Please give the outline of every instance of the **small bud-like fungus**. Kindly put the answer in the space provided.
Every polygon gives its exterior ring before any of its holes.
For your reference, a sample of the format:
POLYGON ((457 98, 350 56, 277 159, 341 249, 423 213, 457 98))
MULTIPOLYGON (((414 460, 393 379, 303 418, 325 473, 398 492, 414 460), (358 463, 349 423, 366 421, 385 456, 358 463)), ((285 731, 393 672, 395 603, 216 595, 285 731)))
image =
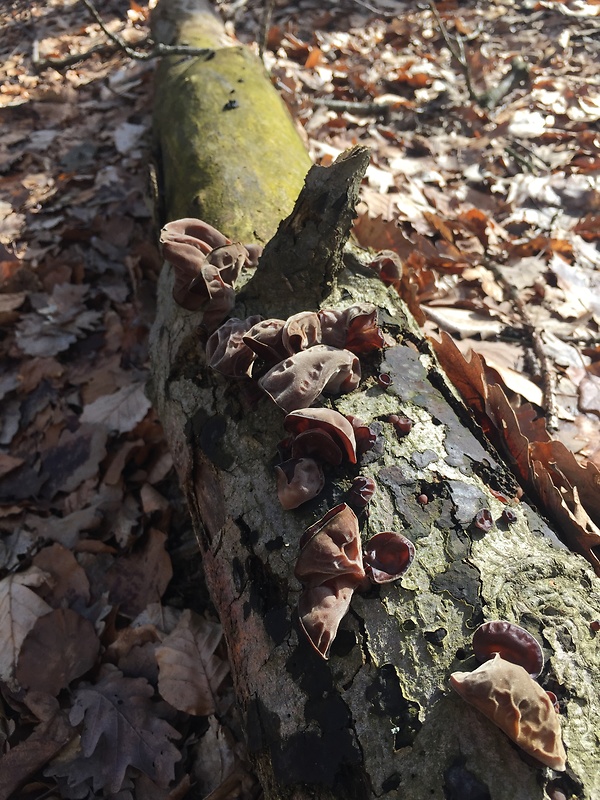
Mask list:
POLYGON ((473 520, 473 525, 477 528, 485 532, 489 532, 494 526, 494 522, 493 517, 489 509, 485 508, 478 511, 473 520))

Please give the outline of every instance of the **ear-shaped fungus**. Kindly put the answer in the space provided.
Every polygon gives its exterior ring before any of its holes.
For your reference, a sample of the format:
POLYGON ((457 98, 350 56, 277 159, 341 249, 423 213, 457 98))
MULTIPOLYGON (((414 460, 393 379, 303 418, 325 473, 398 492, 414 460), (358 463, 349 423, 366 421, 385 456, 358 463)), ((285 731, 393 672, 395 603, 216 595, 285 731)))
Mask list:
POLYGON ((330 646, 335 637, 340 621, 347 612, 353 591, 365 582, 365 574, 362 562, 358 521, 356 516, 346 504, 340 504, 329 511, 317 522, 305 531, 300 542, 301 551, 296 564, 295 576, 306 586, 299 599, 298 609, 301 625, 313 647, 323 658, 327 659, 330 646))
POLYGON ((288 358, 271 368, 259 381, 259 385, 280 407, 289 412, 310 406, 323 391, 335 394, 350 392, 357 387, 360 381, 360 364, 358 358, 348 351, 322 345, 315 345, 288 358))
POLYGON ((317 429, 324 431, 341 447, 342 453, 346 455, 350 463, 356 464, 357 460, 356 451, 356 440, 353 428, 349 421, 341 414, 333 409, 321 408, 305 408, 290 412, 284 419, 284 428, 295 437, 306 431, 317 429))
POLYGON ((383 347, 385 342, 383 334, 377 325, 377 308, 372 304, 365 303, 354 305, 342 310, 330 309, 323 309, 317 313, 321 323, 321 334, 323 343, 332 346, 349 350, 357 354, 364 354, 383 347))
POLYGON ((385 531, 374 535, 365 545, 363 556, 366 573, 374 583, 387 583, 399 579, 409 568, 414 558, 415 550, 413 543, 401 534, 393 531, 385 531))
POLYGON ((523 668, 535 679, 542 671, 544 662, 543 651, 540 645, 533 635, 518 625, 505 621, 496 620, 487 622, 479 626, 474 633, 472 642, 475 655, 480 662, 485 662, 498 654, 504 659, 523 668))
POLYGON ((566 755, 561 737, 560 723, 552 702, 547 694, 523 667, 513 664, 497 654, 472 672, 457 672, 450 676, 451 685, 461 697, 480 711, 502 730, 514 742, 527 753, 545 765, 557 771, 564 771, 566 767, 566 755))
POLYGON ((370 262, 369 266, 375 270, 378 274, 383 283, 387 285, 398 286, 402 277, 403 267, 401 259, 394 251, 384 250, 376 254, 375 258, 370 262))
POLYGON ((214 330, 233 308, 235 295, 233 286, 243 265, 251 262, 247 248, 238 243, 233 243, 216 229, 200 220, 187 218, 169 223, 162 229, 160 241, 164 258, 172 265, 175 273, 173 296, 176 302, 189 311, 204 311, 203 324, 209 331, 214 330))
POLYGON ((257 355, 244 343, 243 337, 247 330, 260 320, 260 316, 253 316, 243 320, 232 318, 223 323, 208 339, 206 345, 207 362, 211 368, 227 376, 237 378, 247 377, 250 373, 251 367, 257 355))
POLYGON ((323 488, 325 481, 322 469, 317 462, 309 458, 295 458, 284 462, 275 467, 277 478, 277 489, 278 497, 283 508, 287 510, 296 508, 319 494, 323 488))
POLYGON ((353 577, 356 586, 365 579, 360 542, 359 526, 357 517, 347 504, 341 503, 328 511, 322 518, 305 530, 300 540, 300 554, 296 563, 295 572, 296 578, 308 587, 318 586, 330 579, 344 575, 353 577))
POLYGON ((252 326, 246 333, 243 338, 244 343, 254 351, 258 357, 268 363, 277 364, 288 356, 282 341, 282 333, 285 321, 280 319, 270 318, 259 322, 252 326))
POLYGON ((354 587, 347 584, 342 578, 332 580, 319 586, 305 589, 301 594, 298 603, 298 614, 301 627, 314 650, 324 659, 328 659, 330 647, 336 635, 341 621, 346 614, 349 608, 354 587))
POLYGON ((341 448, 327 432, 318 428, 314 428, 303 432, 294 437, 292 443, 292 458, 315 457, 327 463, 337 466, 342 462, 343 454, 341 448))
POLYGON ((289 317, 284 324, 282 335, 283 344, 288 354, 292 355, 315 345, 321 343, 321 327, 319 318, 316 312, 304 311, 289 317))

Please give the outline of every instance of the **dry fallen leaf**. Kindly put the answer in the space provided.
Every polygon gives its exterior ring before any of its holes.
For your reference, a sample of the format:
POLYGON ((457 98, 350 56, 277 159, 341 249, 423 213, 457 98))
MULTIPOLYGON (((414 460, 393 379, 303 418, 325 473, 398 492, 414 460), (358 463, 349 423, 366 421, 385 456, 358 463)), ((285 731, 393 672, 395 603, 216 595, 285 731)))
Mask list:
POLYGON ((13 676, 23 641, 38 619, 51 611, 51 607, 31 589, 41 586, 46 581, 48 576, 36 567, 30 567, 27 571, 6 577, 0 581, 0 639, 2 643, 0 650, 0 678, 10 686, 15 687, 13 676))
POLYGON ((66 777, 70 786, 77 786, 90 780, 95 793, 105 789, 112 793, 120 792, 126 771, 129 766, 137 768, 162 787, 166 787, 174 778, 174 764, 181 759, 181 754, 171 742, 181 735, 163 719, 157 716, 157 708, 151 699, 155 691, 144 678, 125 678, 120 671, 109 665, 104 665, 100 679, 94 684, 84 684, 74 692, 74 703, 69 716, 72 725, 81 726, 81 751, 73 760, 55 765, 51 774, 66 777))
POLYGON ((218 690, 229 670, 229 664, 214 653, 222 637, 222 630, 220 625, 208 621, 186 609, 182 615, 178 625, 156 650, 156 656, 159 666, 159 681, 158 686, 161 696, 178 710, 197 715, 207 715, 216 712, 218 690))
POLYGON ((95 664, 100 647, 100 642, 96 634, 94 625, 71 609, 58 608, 39 618, 22 643, 16 669, 16 679, 22 688, 45 692, 51 695, 57 695, 62 689, 67 688, 72 681, 88 672, 95 664))

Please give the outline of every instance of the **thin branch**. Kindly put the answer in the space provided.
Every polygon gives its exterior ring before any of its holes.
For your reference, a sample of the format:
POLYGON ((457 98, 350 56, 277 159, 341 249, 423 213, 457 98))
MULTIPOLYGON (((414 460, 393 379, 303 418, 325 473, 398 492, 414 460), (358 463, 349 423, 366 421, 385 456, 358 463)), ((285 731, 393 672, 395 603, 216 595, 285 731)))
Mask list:
POLYGON ((160 42, 155 42, 149 37, 144 39, 139 45, 150 49, 142 50, 130 46, 119 36, 111 32, 105 25, 91 0, 82 0, 103 32, 112 44, 100 44, 80 53, 73 54, 61 59, 39 59, 37 48, 35 46, 32 59, 37 70, 49 67, 60 69, 87 59, 92 55, 99 52, 110 53, 118 51, 122 51, 133 60, 145 61, 166 56, 174 55, 203 58, 207 60, 213 57, 214 50, 207 48, 198 48, 186 45, 167 45, 160 42))
POLYGON ((530 335, 532 348, 539 364, 542 382, 543 401, 548 431, 554 432, 559 429, 558 414, 558 408, 556 399, 557 385, 554 367, 545 350, 543 341, 540 332, 532 321, 524 302, 513 284, 509 283, 499 267, 491 261, 486 260, 485 265, 492 272, 499 283, 507 293, 517 309, 523 325, 530 335))
POLYGON ((268 38, 274 5, 274 0, 264 0, 264 5, 263 12, 260 24, 259 39, 259 55, 264 64, 264 54, 267 48, 268 38))

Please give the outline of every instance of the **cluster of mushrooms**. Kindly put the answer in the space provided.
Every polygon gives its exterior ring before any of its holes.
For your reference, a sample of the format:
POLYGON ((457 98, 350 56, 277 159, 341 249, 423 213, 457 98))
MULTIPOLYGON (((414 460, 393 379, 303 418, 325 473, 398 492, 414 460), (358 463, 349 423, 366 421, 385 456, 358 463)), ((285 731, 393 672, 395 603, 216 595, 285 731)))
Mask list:
MULTIPOLYGON (((383 348, 388 342, 377 324, 377 310, 372 304, 358 304, 342 310, 330 309, 296 314, 285 320, 254 317, 224 321, 235 305, 235 283, 243 267, 255 266, 261 251, 256 246, 234 243, 208 224, 196 219, 184 219, 166 224, 161 233, 162 254, 175 270, 174 300, 189 311, 203 311, 202 325, 210 335, 206 345, 207 364, 229 378, 251 378, 286 413, 284 427, 289 436, 279 444, 282 461, 276 468, 277 493, 283 509, 294 509, 318 495, 326 484, 322 464, 337 466, 346 461, 353 465, 376 441, 369 427, 358 418, 312 405, 322 393, 333 395, 352 392, 362 379, 359 356, 383 348)), ((386 531, 374 535, 362 546, 358 521, 376 488, 373 479, 358 475, 343 501, 303 532, 294 576, 304 585, 297 605, 301 627, 314 650, 326 660, 341 621, 348 611, 353 591, 367 591, 371 585, 396 581, 406 572, 416 554, 412 542, 398 532, 386 531)), ((564 770, 566 758, 553 699, 534 680, 543 668, 543 653, 535 638, 519 626, 500 621, 486 623, 476 630, 472 646, 482 665, 471 673, 453 672, 450 681, 455 690, 496 724, 522 749, 554 770, 564 770)), ((394 285, 400 277, 397 254, 384 251, 371 264, 386 284, 394 285)), ((410 429, 411 420, 393 415, 389 420, 404 436, 410 429)))
POLYGON ((541 673, 544 662, 543 651, 535 637, 518 625, 504 621, 490 621, 478 627, 473 636, 473 650, 481 666, 471 672, 455 672, 450 677, 451 685, 459 695, 487 717, 524 751, 543 764, 557 771, 566 770, 566 755, 562 741, 556 695, 544 690, 535 680, 541 673))
MULTIPOLYGON (((371 304, 356 304, 344 309, 325 309, 298 313, 285 320, 252 316, 244 320, 233 318, 225 320, 235 303, 235 283, 242 268, 255 265, 260 253, 255 247, 234 243, 207 223, 196 219, 182 219, 166 224, 161 233, 162 252, 175 272, 173 295, 176 302, 189 311, 203 311, 202 325, 210 335, 206 344, 207 364, 229 378, 251 378, 286 414, 283 426, 289 435, 280 445, 282 461, 276 468, 277 494, 283 509, 294 509, 317 496, 326 484, 322 464, 338 466, 344 461, 356 465, 359 456, 375 445, 375 437, 368 426, 356 417, 327 408, 311 407, 321 394, 339 395, 356 389, 362 376, 359 356, 381 349, 387 342, 377 323, 377 308, 371 304)), ((373 479, 358 475, 344 502, 333 508, 303 533, 295 574, 304 587, 298 602, 300 624, 315 651, 326 660, 341 621, 347 612, 353 592, 401 578, 414 558, 414 544, 399 533, 387 530, 372 536, 362 549, 357 514, 361 514, 376 489, 373 479)))

